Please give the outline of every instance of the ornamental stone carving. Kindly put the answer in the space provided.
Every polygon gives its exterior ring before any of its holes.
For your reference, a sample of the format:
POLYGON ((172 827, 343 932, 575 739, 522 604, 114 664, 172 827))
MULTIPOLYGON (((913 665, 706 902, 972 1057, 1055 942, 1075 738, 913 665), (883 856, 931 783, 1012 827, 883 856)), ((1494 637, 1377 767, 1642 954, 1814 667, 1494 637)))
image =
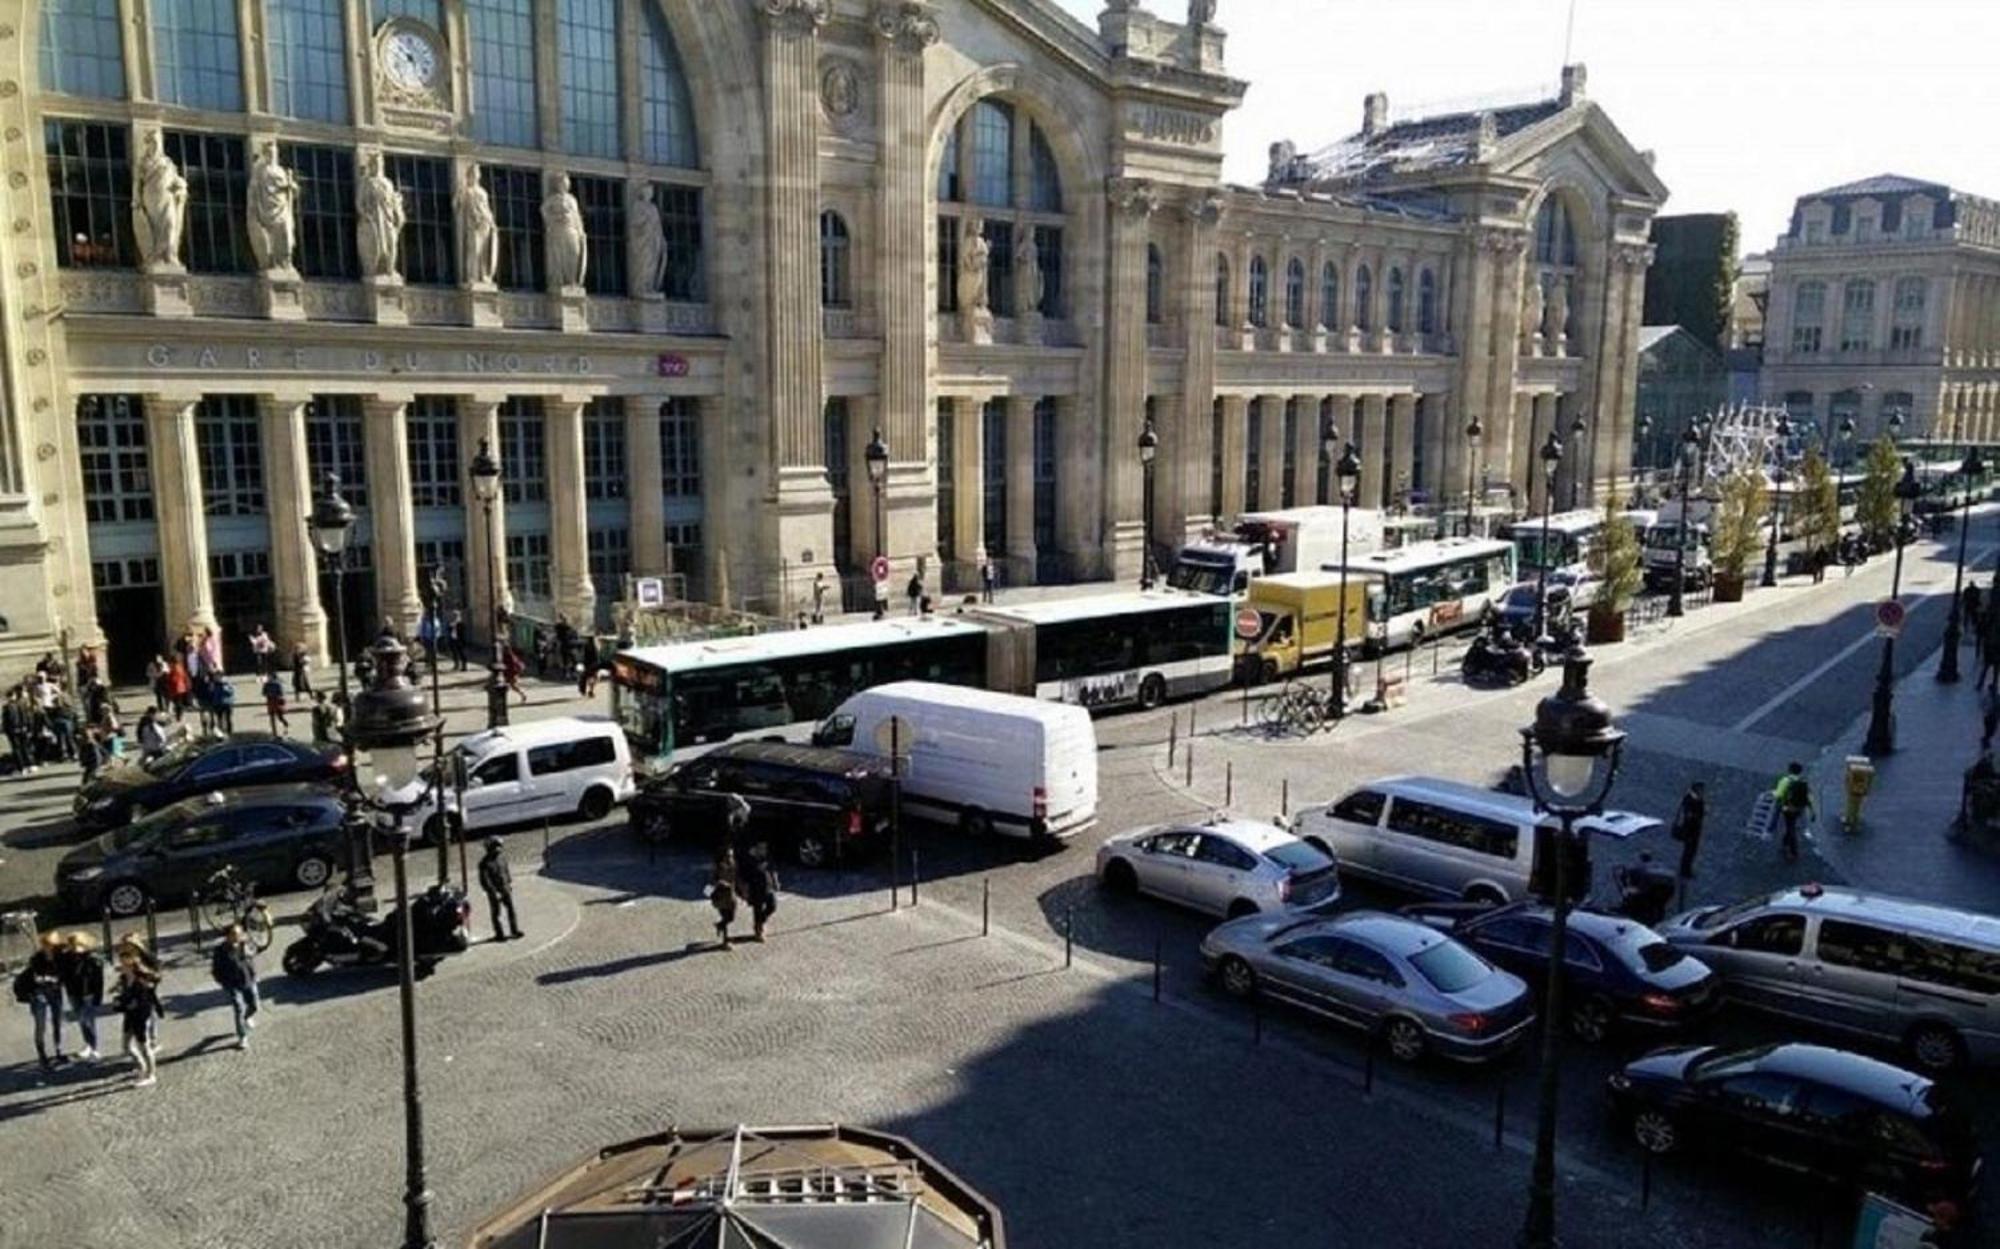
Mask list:
POLYGON ((1642 270, 1650 266, 1656 251, 1651 244, 1626 242, 1613 245, 1613 262, 1621 268, 1642 270))
POLYGON ((1132 216, 1150 216, 1159 207, 1159 191, 1151 180, 1120 176, 1107 180, 1107 193, 1114 208, 1121 213, 1132 216))
POLYGON ((497 224, 488 193, 482 184, 478 166, 468 165, 463 182, 455 197, 455 215, 459 231, 460 271, 462 281, 476 287, 491 285, 495 279, 499 254, 497 224))
POLYGON ((1225 196, 1218 190, 1211 190, 1183 202, 1182 209, 1190 220, 1199 224, 1212 226, 1219 222, 1225 207, 1225 196))
POLYGON ((821 74, 820 83, 820 98, 822 106, 829 117, 839 123, 850 119, 859 111, 861 95, 859 79, 853 64, 845 59, 832 58, 828 60, 821 74))
POLYGON ((142 143, 142 153, 135 173, 138 189, 133 212, 135 236, 141 260, 147 268, 175 269, 180 266, 179 258, 188 192, 187 183, 174 162, 163 153, 161 134, 150 130, 142 143))
POLYGON ((759 9, 775 29, 787 34, 797 35, 813 33, 826 24, 831 14, 831 0, 754 0, 759 9))
POLYGON ((294 271, 293 257, 296 239, 296 215, 301 186, 294 174, 279 162, 275 140, 266 140, 260 148, 249 173, 248 235, 253 253, 261 271, 284 273, 294 271))
POLYGON ((564 173, 540 206, 544 222, 549 279, 557 289, 582 288, 586 265, 586 249, 585 234, 579 201, 572 192, 569 176, 564 173))
POLYGON ((364 172, 356 187, 359 250, 363 276, 367 278, 400 278, 400 241, 406 215, 401 192, 385 173, 383 155, 375 151, 364 156, 364 172))
POLYGON ((878 35, 890 41, 899 49, 906 52, 919 53, 940 40, 941 32, 937 21, 926 0, 884 0, 876 6, 873 23, 878 35))
POLYGON ((1480 250, 1504 256, 1523 252, 1527 248, 1528 236, 1525 230, 1489 227, 1480 230, 1475 239, 1480 250))

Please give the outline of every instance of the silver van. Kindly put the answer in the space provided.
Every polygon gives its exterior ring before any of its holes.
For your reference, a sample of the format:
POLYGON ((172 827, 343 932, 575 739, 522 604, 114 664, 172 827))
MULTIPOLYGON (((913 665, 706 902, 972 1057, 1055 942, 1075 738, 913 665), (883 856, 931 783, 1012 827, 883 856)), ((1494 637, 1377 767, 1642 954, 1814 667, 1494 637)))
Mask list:
POLYGON ((1917 1066, 1931 1073, 2000 1058, 2000 921, 1979 914, 1838 887, 1808 884, 1723 907, 1699 908, 1658 927, 1661 936, 1710 965, 1722 978, 1730 1000, 1847 1033, 1901 1043, 1917 1066))
MULTIPOLYGON (((1537 849, 1556 828, 1552 819, 1537 815, 1530 799, 1448 780, 1404 775, 1369 783, 1332 803, 1300 810, 1292 831, 1338 859, 1342 876, 1361 876, 1401 890, 1497 905, 1523 898, 1554 863, 1537 849)), ((1589 860, 1635 858, 1642 838, 1663 828, 1659 821, 1633 813, 1609 812, 1579 820, 1578 829, 1588 833, 1589 860)), ((1573 898, 1587 896, 1591 876, 1580 854, 1567 876, 1573 898)))

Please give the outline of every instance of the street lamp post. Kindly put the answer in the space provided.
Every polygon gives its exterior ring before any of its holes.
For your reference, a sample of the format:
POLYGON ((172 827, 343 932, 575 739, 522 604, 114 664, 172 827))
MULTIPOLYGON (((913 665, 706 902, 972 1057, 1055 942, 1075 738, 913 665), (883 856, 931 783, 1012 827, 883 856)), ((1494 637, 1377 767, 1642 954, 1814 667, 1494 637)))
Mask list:
MULTIPOLYGON (((1336 619, 1336 643, 1332 673, 1330 713, 1335 719, 1345 716, 1348 656, 1346 651, 1349 579, 1349 515, 1361 472, 1361 464, 1353 444, 1347 444, 1334 466, 1335 482, 1340 498, 1342 519, 1340 596, 1336 619)), ((1329 416, 1323 427, 1323 442, 1329 450, 1338 439, 1337 428, 1329 416)))
POLYGON ((367 782, 378 795, 376 802, 396 825, 390 835, 398 918, 397 940, 406 1146, 406 1172, 404 1249, 435 1249, 428 1215, 431 1197, 426 1180, 415 1012, 415 970, 414 937, 406 865, 408 845, 407 824, 388 805, 390 795, 406 792, 418 776, 418 746, 437 731, 439 719, 424 708, 423 692, 403 678, 404 648, 391 637, 384 637, 372 647, 374 681, 357 699, 350 735, 358 751, 367 752, 367 782))
POLYGON ((438 882, 443 885, 449 878, 450 825, 445 811, 444 722, 442 715, 440 661, 448 587, 441 564, 434 567, 428 581, 430 626, 428 645, 430 665, 431 709, 437 723, 434 739, 434 773, 432 777, 438 861, 438 882))
POLYGON ((1781 415, 1775 427, 1774 462, 1771 471, 1771 519, 1764 567, 1760 584, 1764 589, 1777 586, 1777 549, 1783 502, 1781 488, 1786 478, 1786 450, 1791 431, 1788 418, 1781 415))
POLYGON ((505 657, 503 593, 501 583, 501 537, 495 526, 495 506, 501 491, 501 466, 492 454, 488 441, 482 438, 468 469, 475 496, 482 507, 488 555, 491 610, 489 619, 490 641, 487 688, 487 728, 496 728, 508 724, 507 682, 504 673, 505 657))
POLYGON ((1957 683, 1960 679, 1958 652, 1961 640, 1961 609, 1972 496, 1972 484, 1986 469, 1976 445, 1969 450, 1959 469, 1964 497, 1960 519, 1960 541, 1957 554, 1953 597, 1948 609, 1948 618, 1943 641, 1943 652, 1936 678, 1941 683, 1957 683))
POLYGON ((1692 529, 1689 493, 1692 465, 1699 456, 1701 445, 1701 434, 1694 424, 1690 424, 1680 441, 1680 510, 1676 527, 1677 543, 1674 581, 1671 587, 1666 613, 1671 618, 1685 615, 1684 594, 1686 557, 1688 542, 1692 529))
MULTIPOLYGON (((874 547, 876 556, 886 559, 886 531, 885 494, 889 455, 881 430, 878 426, 872 432, 871 438, 864 450, 864 463, 874 497, 874 547)), ((888 598, 885 587, 874 587, 874 618, 880 620, 885 616, 888 598)))
POLYGON ((1552 882, 1552 919, 1541 1029, 1537 1125, 1527 1215, 1517 1243, 1523 1249, 1555 1249, 1555 1153, 1560 1070, 1557 1058, 1557 1036, 1562 1026, 1566 932, 1573 895, 1588 895, 1589 880, 1570 885, 1568 870, 1579 818, 1601 813, 1618 770, 1624 734, 1613 727, 1611 710, 1588 690, 1589 657, 1579 645, 1565 657, 1562 687, 1539 702, 1532 727, 1522 729, 1522 773, 1535 808, 1557 818, 1561 829, 1546 846, 1554 859, 1552 871, 1542 878, 1552 882))
POLYGON ((1545 483, 1541 532, 1537 562, 1537 585, 1534 621, 1535 636, 1538 641, 1546 636, 1546 589, 1551 556, 1549 545, 1554 479, 1563 457, 1563 446, 1555 430, 1551 429, 1540 451, 1545 483))
POLYGON ((1465 536, 1472 537, 1475 520, 1475 484, 1474 471, 1484 431, 1476 415, 1470 419, 1465 431, 1467 450, 1466 478, 1467 482, 1465 536))
POLYGON ((1154 470, 1159 442, 1152 419, 1147 417, 1137 443, 1137 448, 1143 471, 1142 562, 1140 585, 1141 590, 1150 590, 1155 582, 1152 535, 1154 488, 1154 470))
MULTIPOLYGON (((1875 756, 1892 753, 1895 748, 1893 705, 1893 675, 1895 634, 1885 633, 1872 700, 1870 721, 1863 747, 1864 754, 1875 756)), ((1904 544, 1912 508, 1920 489, 1916 479, 1913 459, 1904 458, 1903 473, 1894 490, 1900 509, 1895 534, 1895 559, 1893 568, 1891 599, 1899 599, 1904 544)))
MULTIPOLYGON (((323 489, 315 501, 307 522, 309 535, 317 552, 331 569, 334 597, 333 639, 337 678, 340 736, 351 761, 354 749, 348 728, 353 709, 350 697, 345 637, 344 584, 344 556, 354 520, 354 510, 341 495, 338 475, 329 471, 323 478, 323 489)), ((372 905, 372 868, 366 831, 349 828, 347 839, 347 873, 349 894, 357 904, 372 905)))
POLYGON ((1571 466, 1569 509, 1573 511, 1578 509, 1582 473, 1585 471, 1581 451, 1589 427, 1582 415, 1578 414, 1574 419, 1570 428, 1571 438, 1571 446, 1577 450, 1578 454, 1571 466))

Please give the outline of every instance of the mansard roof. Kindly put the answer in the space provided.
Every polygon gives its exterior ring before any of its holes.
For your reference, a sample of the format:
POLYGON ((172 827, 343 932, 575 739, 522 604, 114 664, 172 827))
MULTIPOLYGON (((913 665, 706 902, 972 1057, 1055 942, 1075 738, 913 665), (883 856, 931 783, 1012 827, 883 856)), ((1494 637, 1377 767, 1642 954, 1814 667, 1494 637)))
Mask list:
POLYGON ((1949 187, 1938 183, 1916 179, 1901 175, 1886 173, 1810 193, 1800 198, 1807 199, 1893 195, 1921 193, 1947 199, 1952 193, 1949 187))
POLYGON ((1366 182, 1377 178, 1421 172, 1478 163, 1481 120, 1489 112, 1493 119, 1493 138, 1502 139, 1556 115, 1565 107, 1557 97, 1489 110, 1456 112, 1399 121, 1372 134, 1356 133, 1303 158, 1303 177, 1312 181, 1366 182))

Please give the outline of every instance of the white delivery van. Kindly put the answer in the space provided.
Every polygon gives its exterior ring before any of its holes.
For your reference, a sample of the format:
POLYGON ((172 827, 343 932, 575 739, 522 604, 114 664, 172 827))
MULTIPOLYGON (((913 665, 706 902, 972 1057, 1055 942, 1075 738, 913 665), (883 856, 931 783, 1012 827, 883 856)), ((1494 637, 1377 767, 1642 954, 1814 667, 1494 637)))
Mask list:
POLYGON ((998 831, 1029 838, 1065 839, 1095 821, 1098 785, 1097 744, 1089 712, 1083 707, 953 685, 908 681, 879 686, 850 696, 816 731, 813 743, 886 758, 899 754, 904 808, 912 813, 951 823, 972 835, 998 831))
MULTIPOLYGON (((600 819, 633 794, 634 784, 629 746, 621 727, 607 716, 579 716, 535 721, 482 731, 466 737, 452 753, 463 758, 466 774, 463 812, 456 811, 448 770, 445 803, 456 833, 473 832, 525 822, 576 816, 589 820, 600 819)), ((421 819, 423 836, 434 841, 440 830, 427 793, 416 797, 413 818, 421 819)), ((427 787, 429 778, 421 778, 417 787, 427 787)))

